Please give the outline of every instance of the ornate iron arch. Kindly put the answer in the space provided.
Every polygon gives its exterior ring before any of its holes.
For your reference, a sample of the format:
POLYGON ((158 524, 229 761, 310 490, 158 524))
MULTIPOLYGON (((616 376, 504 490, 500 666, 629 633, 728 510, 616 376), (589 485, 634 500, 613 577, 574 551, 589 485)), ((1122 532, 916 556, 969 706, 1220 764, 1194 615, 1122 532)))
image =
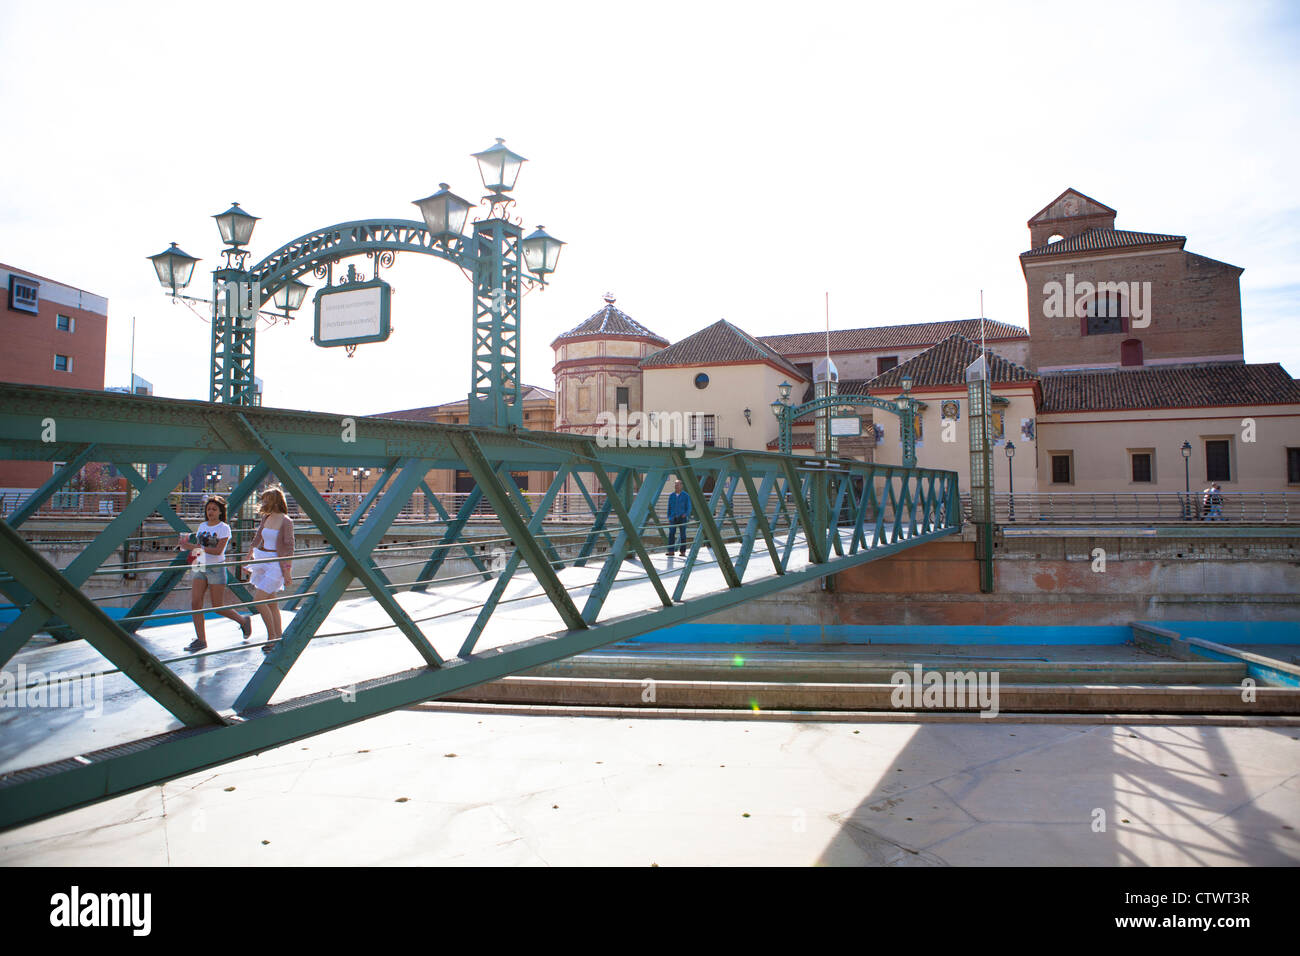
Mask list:
MULTIPOLYGON (((255 297, 265 302, 292 281, 309 272, 325 275, 325 270, 341 260, 364 254, 376 257, 376 267, 390 265, 393 253, 412 252, 441 258, 461 268, 471 280, 473 344, 469 414, 470 424, 501 427, 522 427, 522 392, 519 365, 520 306, 524 288, 544 281, 523 274, 521 226, 505 218, 491 218, 474 222, 468 235, 436 238, 422 221, 386 218, 344 222, 314 230, 284 244, 249 269, 228 267, 214 271, 214 302, 231 283, 255 292, 255 297)), ((255 379, 253 373, 255 323, 251 314, 221 315, 219 309, 214 312, 211 400, 252 405, 255 379)))
POLYGON ((268 255, 249 270, 250 280, 259 284, 264 297, 269 297, 289 282, 321 266, 349 257, 367 253, 398 252, 414 252, 442 258, 464 269, 472 269, 477 259, 472 246, 472 237, 460 236, 450 239, 434 239, 423 222, 400 219, 377 219, 345 222, 314 230, 287 243, 268 255))
POLYGON ((904 414, 897 401, 879 398, 869 395, 848 393, 820 397, 796 406, 785 406, 780 418, 780 451, 785 454, 792 454, 792 431, 794 422, 802 416, 822 410, 840 407, 867 406, 891 412, 900 417, 903 449, 903 467, 916 467, 914 418, 917 402, 906 396, 906 406, 908 414, 904 414))

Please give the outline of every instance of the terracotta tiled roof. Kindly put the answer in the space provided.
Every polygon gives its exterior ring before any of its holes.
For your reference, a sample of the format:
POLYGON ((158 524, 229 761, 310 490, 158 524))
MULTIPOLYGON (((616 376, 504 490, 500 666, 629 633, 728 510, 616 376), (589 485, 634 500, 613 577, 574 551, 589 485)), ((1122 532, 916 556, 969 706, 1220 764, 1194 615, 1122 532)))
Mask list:
POLYGON ((1021 259, 1062 254, 1095 251, 1127 247, 1161 244, 1175 242, 1181 247, 1186 241, 1186 237, 1173 235, 1156 234, 1101 228, 1094 228, 1073 237, 1046 244, 1021 253, 1021 259))
POLYGON ((1080 372, 1047 373, 1041 376, 1042 400, 1041 413, 1156 408, 1180 408, 1287 403, 1300 403, 1300 385, 1277 363, 1251 365, 1225 364, 1219 365, 1194 365, 1171 367, 1152 366, 1080 372))
MULTIPOLYGON (((831 352, 911 348, 931 346, 956 333, 974 339, 980 337, 980 319, 972 319, 893 325, 835 331, 830 332, 831 352)), ((825 352, 826 336, 824 332, 805 332, 762 337, 762 342, 784 355, 808 355, 825 352)), ((1028 339, 1028 331, 1024 328, 1006 323, 985 319, 985 340, 1028 339)))
POLYGON ((754 362, 768 361, 799 381, 806 381, 803 374, 777 352, 742 330, 723 319, 648 357, 640 363, 643 368, 754 362))
POLYGON ((615 298, 611 295, 606 295, 604 307, 574 328, 556 338, 552 343, 553 348, 563 340, 573 337, 589 335, 620 336, 647 338, 663 345, 668 345, 668 341, 640 324, 614 306, 615 298))
MULTIPOLYGON (((900 389, 903 373, 909 374, 913 381, 913 390, 930 386, 964 385, 966 368, 980 356, 980 345, 963 336, 954 334, 924 352, 870 380, 865 386, 870 389, 900 389)), ((1027 369, 1004 358, 991 350, 987 350, 992 383, 1033 382, 1036 376, 1027 369)))

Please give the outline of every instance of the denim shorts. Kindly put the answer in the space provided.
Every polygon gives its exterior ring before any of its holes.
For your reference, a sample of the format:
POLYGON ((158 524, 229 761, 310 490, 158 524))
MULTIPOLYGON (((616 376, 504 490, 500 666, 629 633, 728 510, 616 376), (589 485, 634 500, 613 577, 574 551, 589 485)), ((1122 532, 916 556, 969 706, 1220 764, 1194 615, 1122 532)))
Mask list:
POLYGON ((225 586, 227 583, 226 568, 217 566, 211 566, 195 563, 192 567, 193 579, 196 583, 199 580, 206 580, 209 585, 216 585, 225 586))

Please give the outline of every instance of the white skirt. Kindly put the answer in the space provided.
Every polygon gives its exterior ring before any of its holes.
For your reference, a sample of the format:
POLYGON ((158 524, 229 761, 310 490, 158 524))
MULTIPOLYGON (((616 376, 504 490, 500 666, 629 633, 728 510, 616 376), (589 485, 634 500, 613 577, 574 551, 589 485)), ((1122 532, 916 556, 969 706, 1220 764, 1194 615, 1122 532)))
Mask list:
MULTIPOLYGON (((284 589, 284 581, 279 561, 251 564, 249 582, 254 588, 267 594, 274 594, 284 589)), ((256 549, 254 553, 255 558, 270 558, 277 557, 274 553, 256 549)))

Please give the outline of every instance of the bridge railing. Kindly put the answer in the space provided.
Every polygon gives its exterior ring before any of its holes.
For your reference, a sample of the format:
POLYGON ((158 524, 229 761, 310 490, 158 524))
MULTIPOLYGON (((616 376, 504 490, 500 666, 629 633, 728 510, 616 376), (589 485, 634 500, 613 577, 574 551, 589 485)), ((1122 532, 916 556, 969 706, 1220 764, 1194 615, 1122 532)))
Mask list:
MULTIPOLYGON (((1182 492, 1095 492, 1008 494, 995 495, 994 504, 997 523, 1010 525, 1097 523, 1174 523, 1216 521, 1259 524, 1300 524, 1300 493, 1222 492, 1218 501, 1208 500, 1202 491, 1194 491, 1189 495, 1182 492)), ((962 494, 963 517, 970 521, 970 495, 962 494)))

